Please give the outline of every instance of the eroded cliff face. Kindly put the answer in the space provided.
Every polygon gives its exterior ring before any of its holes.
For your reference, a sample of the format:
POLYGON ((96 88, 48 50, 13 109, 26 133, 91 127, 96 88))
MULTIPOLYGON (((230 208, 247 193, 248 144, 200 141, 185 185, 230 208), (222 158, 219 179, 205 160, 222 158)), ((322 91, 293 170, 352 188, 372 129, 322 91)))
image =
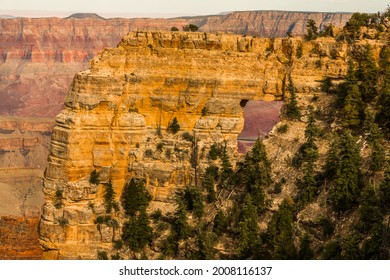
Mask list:
MULTIPOLYGON (((158 32, 133 32, 124 37, 117 48, 106 49, 91 61, 90 69, 79 73, 75 76, 65 102, 65 109, 58 115, 52 137, 50 154, 44 180, 45 203, 40 226, 41 243, 45 250, 45 258, 95 258, 98 250, 110 250, 113 241, 120 237, 123 217, 120 211, 115 214, 120 226, 95 225, 96 216, 105 215, 104 202, 104 183, 111 181, 116 193, 115 201, 119 201, 124 183, 132 177, 144 179, 155 203, 165 203, 169 205, 175 190, 190 184, 194 184, 210 160, 208 154, 212 144, 226 145, 230 160, 234 163, 237 158, 237 137, 243 127, 242 105, 248 100, 280 100, 284 98, 283 93, 287 75, 291 75, 297 92, 301 95, 320 92, 320 82, 325 77, 341 78, 346 74, 348 53, 359 50, 359 46, 364 46, 365 42, 355 45, 353 51, 344 43, 335 42, 333 38, 324 38, 309 42, 303 42, 298 39, 266 39, 235 35, 198 33, 158 32), (179 121, 180 131, 174 134, 167 131, 168 124, 175 118, 179 121), (93 169, 99 172, 100 184, 90 183, 89 179, 93 169)), ((378 54, 380 46, 372 45, 374 53, 378 54)))
POLYGON ((103 20, 91 18, 78 19, 72 18, 65 19, 55 18, 36 18, 0 19, 0 96, 2 100, 0 107, 0 115, 9 115, 44 117, 54 117, 62 110, 63 100, 75 72, 88 68, 87 62, 105 47, 115 47, 122 37, 131 31, 142 30, 153 30, 168 31, 174 26, 181 30, 185 25, 192 24, 199 26, 199 31, 210 32, 232 32, 236 34, 256 35, 262 37, 285 37, 287 31, 291 31, 294 36, 304 35, 306 20, 310 18, 315 20, 320 27, 326 24, 332 24, 337 27, 342 27, 352 14, 340 13, 317 13, 270 11, 254 11, 252 12, 236 12, 225 15, 220 15, 167 19, 111 19, 103 20))

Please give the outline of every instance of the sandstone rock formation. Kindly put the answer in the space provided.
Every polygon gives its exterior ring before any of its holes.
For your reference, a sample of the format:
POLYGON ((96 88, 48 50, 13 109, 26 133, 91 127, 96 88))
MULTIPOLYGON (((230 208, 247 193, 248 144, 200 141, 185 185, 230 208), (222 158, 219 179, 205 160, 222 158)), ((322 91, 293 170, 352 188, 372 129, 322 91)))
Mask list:
MULTIPOLYGON (((98 250, 111 248, 113 240, 119 238, 122 215, 120 211, 114 215, 119 222, 119 227, 95 224, 96 217, 105 214, 104 203, 104 183, 112 181, 118 202, 125 182, 133 177, 146 179, 146 184, 155 201, 169 202, 176 188, 195 183, 209 159, 208 154, 211 144, 226 145, 233 164, 237 155, 237 137, 243 127, 242 107, 249 100, 283 100, 287 74, 293 79, 296 91, 301 95, 319 93, 321 81, 326 77, 342 78, 347 71, 348 55, 367 43, 362 41, 351 49, 347 44, 337 42, 331 38, 322 38, 306 43, 298 39, 268 39, 224 34, 161 32, 133 32, 124 37, 117 48, 106 49, 92 60, 90 69, 79 73, 75 76, 65 101, 65 109, 58 115, 52 138, 49 160, 44 180, 45 203, 40 226, 40 236, 45 258, 95 258, 98 250), (180 123, 180 131, 176 134, 167 132, 168 125, 175 117, 180 123), (93 169, 99 172, 100 184, 91 183, 89 179, 93 169), (60 207, 55 203, 60 199, 60 207)), ((380 45, 371 44, 375 54, 379 54, 380 45)))
POLYGON ((224 15, 205 16, 168 19, 98 19, 98 16, 79 19, 78 15, 67 19, 51 18, 26 18, 0 19, 0 96, 2 101, 0 105, 0 115, 7 115, 50 117, 55 117, 61 110, 66 92, 75 73, 88 67, 87 62, 105 47, 115 47, 122 37, 131 31, 142 30, 169 30, 174 26, 181 30, 185 25, 194 24, 200 27, 199 31, 212 32, 232 32, 238 34, 256 35, 262 37, 285 37, 288 30, 295 36, 303 35, 307 19, 314 19, 320 27, 330 23, 341 28, 352 14, 342 13, 319 13, 268 11, 254 11, 252 12, 235 12, 224 15))

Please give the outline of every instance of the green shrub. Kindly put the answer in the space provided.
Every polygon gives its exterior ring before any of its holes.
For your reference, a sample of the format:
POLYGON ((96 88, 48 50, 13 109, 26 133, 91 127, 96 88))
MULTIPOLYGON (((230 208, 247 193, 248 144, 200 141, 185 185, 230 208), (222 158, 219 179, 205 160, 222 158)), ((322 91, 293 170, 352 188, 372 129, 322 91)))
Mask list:
POLYGON ((153 150, 149 149, 146 149, 144 153, 144 156, 149 158, 153 157, 153 150))
POLYGON ((211 160, 216 160, 217 158, 222 156, 223 149, 222 145, 214 143, 210 147, 209 156, 211 160))
POLYGON ((108 255, 106 251, 98 251, 97 255, 97 259, 100 260, 108 260, 108 255))
POLYGON ((164 146, 165 145, 161 142, 159 143, 158 143, 156 147, 158 149, 156 150, 162 151, 162 150, 164 146))
POLYGON ((93 170, 90 175, 89 183, 90 182, 92 184, 98 185, 100 183, 99 178, 99 173, 95 170, 93 170))
POLYGON ((176 134, 179 130, 180 132, 180 124, 179 124, 177 119, 178 118, 174 117, 171 122, 170 122, 168 126, 167 131, 173 134, 176 134))
POLYGON ((60 209, 63 205, 63 190, 57 189, 55 193, 54 204, 54 205, 56 209, 60 209))
POLYGON ((195 139, 194 135, 193 135, 190 133, 186 131, 187 132, 185 132, 181 135, 183 139, 189 142, 194 143, 195 139))
POLYGON ((180 30, 176 27, 172 27, 171 30, 171 31, 176 32, 174 31, 178 31, 180 30))
POLYGON ((284 124, 282 125, 277 128, 277 132, 281 134, 283 134, 287 132, 288 130, 288 124, 284 124))

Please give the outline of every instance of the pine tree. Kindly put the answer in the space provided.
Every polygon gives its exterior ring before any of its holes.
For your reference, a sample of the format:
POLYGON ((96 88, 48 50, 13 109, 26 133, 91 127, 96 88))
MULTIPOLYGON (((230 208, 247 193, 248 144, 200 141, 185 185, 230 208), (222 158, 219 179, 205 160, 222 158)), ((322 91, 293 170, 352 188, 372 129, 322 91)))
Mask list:
POLYGON ((142 209, 138 216, 134 216, 128 221, 124 223, 123 230, 122 239, 127 246, 131 249, 138 252, 142 250, 147 244, 151 242, 152 238, 153 230, 149 225, 149 218, 147 214, 145 209, 142 209))
POLYGON ((231 165, 229 157, 227 151, 226 142, 221 157, 222 163, 221 170, 221 174, 220 176, 222 181, 223 181, 229 178, 233 172, 232 165, 231 165))
POLYGON ((190 227, 188 223, 186 207, 185 204, 178 199, 177 202, 177 206, 176 210, 174 214, 174 219, 172 227, 173 232, 173 236, 178 240, 184 240, 188 238, 190 231, 190 227))
POLYGON ((306 24, 306 29, 307 33, 305 35, 305 39, 308 41, 316 39, 318 35, 318 28, 315 21, 313 19, 309 19, 306 24))
POLYGON ((289 98, 285 104, 284 110, 285 112, 285 116, 289 119, 295 120, 299 120, 301 116, 300 110, 299 109, 296 95, 295 90, 291 76, 289 73, 288 78, 288 90, 290 94, 289 98))
POLYGON ((176 117, 174 117, 171 122, 170 122, 168 126, 167 131, 173 133, 171 134, 176 134, 179 130, 180 132, 180 125, 176 117))
POLYGON ((314 258, 314 253, 312 249, 311 248, 311 241, 308 234, 305 234, 302 240, 301 241, 300 248, 299 252, 298 257, 300 260, 310 260, 314 258))
POLYGON ((253 255, 256 249, 261 246, 261 242, 259 232, 257 211, 255 206, 252 202, 252 197, 248 194, 245 200, 243 208, 241 214, 239 225, 239 244, 238 246, 240 258, 247 258, 253 255))
POLYGON ((104 198, 106 213, 111 213, 112 211, 113 206, 115 202, 114 203, 115 193, 112 184, 111 180, 106 184, 105 185, 104 198))
POLYGON ((257 208, 258 213, 263 212, 266 208, 266 197, 264 192, 264 188, 272 184, 271 173, 271 164, 267 157, 265 146, 261 140, 258 138, 251 150, 245 157, 245 160, 239 166, 237 173, 239 177, 239 183, 244 185, 247 191, 251 196, 253 200, 252 201, 257 208))
POLYGON ((315 143, 318 133, 318 129, 315 123, 313 109, 310 105, 309 110, 308 121, 306 126, 305 133, 306 142, 302 146, 303 153, 301 161, 303 161, 303 170, 304 176, 299 182, 300 191, 298 195, 299 201, 299 205, 305 206, 304 205, 313 201, 318 189, 315 171, 316 162, 318 158, 318 148, 315 143))
POLYGON ((362 96, 358 85, 354 84, 348 89, 348 93, 344 101, 344 106, 341 113, 342 117, 342 124, 344 128, 351 129, 357 129, 360 127, 362 118, 362 113, 364 109, 364 104, 362 100, 362 96))
POLYGON ((122 205, 124 210, 127 215, 133 216, 139 211, 146 208, 151 200, 151 196, 145 187, 144 181, 133 178, 125 185, 122 194, 122 205))
POLYGON ((333 154, 328 161, 327 166, 331 168, 329 172, 333 180, 333 184, 330 190, 330 198, 336 210, 343 211, 350 209, 356 202, 360 194, 360 179, 361 175, 360 170, 361 160, 359 148, 356 143, 356 139, 351 135, 350 131, 342 131, 340 136, 335 145, 331 147, 335 150, 330 152, 333 154))
POLYGON ((293 225, 294 213, 294 207, 293 202, 289 199, 285 199, 281 204, 277 212, 274 213, 268 227, 266 236, 267 236, 266 242, 273 259, 281 260, 296 259, 297 257, 297 253, 296 248, 294 244, 294 229, 293 225))

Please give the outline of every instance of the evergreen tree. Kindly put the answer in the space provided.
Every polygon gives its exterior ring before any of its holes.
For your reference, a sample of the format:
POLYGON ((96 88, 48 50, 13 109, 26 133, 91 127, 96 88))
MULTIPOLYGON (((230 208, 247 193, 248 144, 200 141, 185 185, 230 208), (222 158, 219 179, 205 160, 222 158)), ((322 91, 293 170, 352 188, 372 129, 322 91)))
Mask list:
POLYGON ((285 109, 284 107, 285 115, 288 119, 296 120, 299 120, 301 116, 300 110, 299 109, 296 95, 295 90, 291 76, 289 73, 288 78, 288 90, 290 94, 289 98, 285 104, 285 109))
POLYGON ((379 69, 374 60, 371 48, 369 45, 366 45, 363 54, 359 55, 358 67, 356 71, 356 77, 362 83, 359 83, 359 89, 361 93, 362 99, 365 102, 371 102, 378 94, 378 85, 379 69))
POLYGON ((112 211, 113 206, 115 202, 114 200, 115 196, 115 193, 112 184, 111 180, 106 184, 105 185, 104 198, 106 213, 111 213, 112 211))
POLYGON ((261 246, 261 242, 259 232, 257 211, 255 206, 252 202, 252 197, 248 194, 245 201, 241 214, 239 225, 239 244, 238 246, 240 258, 248 258, 254 254, 257 249, 261 246))
POLYGON ((312 249, 311 248, 311 241, 308 234, 305 234, 302 240, 301 241, 300 249, 299 251, 298 258, 301 260, 310 260, 314 258, 314 253, 312 249))
POLYGON ((281 260, 286 259, 297 259, 297 253, 296 248, 294 244, 294 229, 293 225, 294 215, 294 207, 293 202, 289 199, 285 199, 281 204, 277 212, 274 213, 268 227, 266 236, 267 236, 266 242, 270 252, 273 259, 281 260))
POLYGON ((266 208, 266 199, 264 191, 264 188, 269 186, 272 184, 271 173, 271 164, 267 157, 265 146, 260 138, 255 143, 250 152, 249 151, 245 157, 244 162, 240 163, 237 173, 239 177, 239 183, 244 185, 249 195, 251 195, 253 204, 256 206, 258 213, 263 212, 266 208))
POLYGON ((206 231, 202 226, 199 226, 197 230, 195 239, 196 244, 196 248, 197 250, 191 255, 191 259, 200 260, 213 260, 215 255, 216 251, 214 248, 214 244, 215 242, 213 236, 206 231))
POLYGON ((233 171, 227 151, 226 142, 221 157, 222 163, 221 170, 221 174, 220 176, 222 181, 226 180, 227 179, 232 175, 233 171))
POLYGON ((368 135, 367 139, 372 151, 371 150, 370 170, 375 171, 379 171, 383 169, 385 162, 385 150, 383 144, 383 135, 378 125, 374 121, 375 117, 367 111, 366 116, 365 130, 368 135))
POLYGON ((386 169, 384 178, 380 186, 381 196, 380 194, 381 208, 383 213, 388 214, 390 213, 390 162, 387 162, 387 167, 386 169))
POLYGON ((318 28, 315 21, 313 19, 309 19, 306 24, 306 29, 307 33, 305 35, 305 39, 308 41, 316 39, 318 36, 318 28))
POLYGON ((300 191, 298 195, 299 201, 299 205, 304 205, 313 201, 318 189, 315 171, 316 162, 318 158, 318 148, 315 142, 316 138, 318 134, 318 129, 315 123, 313 109, 310 105, 307 125, 305 131, 305 135, 306 141, 302 147, 303 152, 301 162, 302 160, 304 165, 303 168, 304 176, 299 182, 300 191))
POLYGON ((218 211, 214 219, 213 232, 218 235, 222 235, 226 230, 228 225, 228 221, 222 210, 218 210, 218 211))
POLYGON ((128 221, 124 223, 123 230, 122 239, 127 246, 131 249, 138 252, 142 250, 147 244, 151 242, 152 238, 153 230, 149 225, 149 218, 147 214, 145 209, 142 209, 138 216, 134 216, 128 221))
POLYGON ((146 190, 144 181, 133 178, 125 185, 122 194, 122 205, 124 210, 127 215, 133 216, 139 211, 146 208, 151 200, 151 196, 147 190, 146 190))
POLYGON ((187 186, 184 190, 183 199, 184 204, 185 202, 186 208, 187 210, 194 213, 198 218, 201 218, 204 212, 203 196, 202 195, 198 187, 189 187, 187 186))
POLYGON ((174 215, 173 226, 172 224, 173 235, 176 240, 184 240, 188 238, 190 231, 190 227, 188 223, 186 207, 184 203, 177 199, 176 204, 177 202, 177 207, 174 215))
POLYGON ((179 130, 180 132, 180 125, 176 117, 174 117, 171 122, 170 122, 168 126, 167 131, 173 133, 171 134, 176 134, 179 130))
POLYGON ((364 109, 364 104, 362 100, 362 96, 358 84, 353 84, 348 89, 348 93, 344 101, 344 106, 341 113, 342 117, 342 124, 344 128, 351 129, 357 129, 360 127, 362 118, 362 113, 364 109))
POLYGON ((333 184, 330 190, 330 198, 336 210, 343 211, 350 209, 357 200, 360 194, 360 179, 361 175, 360 170, 361 161, 359 148, 356 143, 356 140, 349 131, 342 131, 342 132, 335 145, 332 145, 327 165, 329 169, 329 174, 333 180, 333 184))

